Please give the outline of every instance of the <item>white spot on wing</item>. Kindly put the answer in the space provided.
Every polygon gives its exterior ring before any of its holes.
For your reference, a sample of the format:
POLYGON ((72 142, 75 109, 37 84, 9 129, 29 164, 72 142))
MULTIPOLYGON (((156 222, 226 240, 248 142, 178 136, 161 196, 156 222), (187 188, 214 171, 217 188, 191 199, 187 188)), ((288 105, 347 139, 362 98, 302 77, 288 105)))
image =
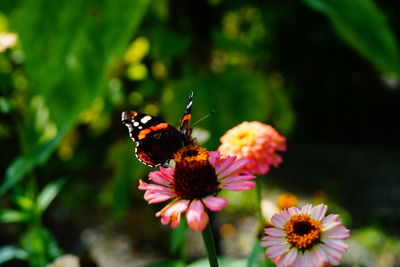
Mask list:
POLYGON ((140 121, 144 124, 145 124, 150 120, 151 120, 152 117, 148 115, 144 116, 140 121))
POLYGON ((139 126, 139 122, 136 122, 136 121, 132 124, 136 127, 139 126))

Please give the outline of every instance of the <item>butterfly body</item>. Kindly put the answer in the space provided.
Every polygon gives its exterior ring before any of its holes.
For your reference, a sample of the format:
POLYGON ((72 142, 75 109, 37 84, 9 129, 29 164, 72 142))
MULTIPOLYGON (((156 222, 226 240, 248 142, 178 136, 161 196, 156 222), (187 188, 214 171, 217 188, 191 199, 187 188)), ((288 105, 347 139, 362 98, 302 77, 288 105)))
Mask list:
POLYGON ((191 129, 189 125, 193 93, 191 91, 184 115, 181 121, 179 130, 157 117, 142 113, 130 111, 122 112, 122 123, 128 128, 131 139, 137 144, 135 153, 138 159, 143 163, 149 166, 154 167, 168 163, 172 159, 174 154, 182 147, 192 142, 191 133, 191 129))

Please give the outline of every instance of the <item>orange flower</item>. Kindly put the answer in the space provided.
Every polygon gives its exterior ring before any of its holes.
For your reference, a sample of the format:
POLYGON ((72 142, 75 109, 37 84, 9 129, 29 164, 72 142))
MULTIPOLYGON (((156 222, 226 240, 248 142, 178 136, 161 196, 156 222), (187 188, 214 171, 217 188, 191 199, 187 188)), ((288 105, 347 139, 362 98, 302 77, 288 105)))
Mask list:
POLYGON ((222 136, 220 140, 222 144, 218 149, 221 153, 228 155, 235 156, 238 158, 245 158, 249 160, 246 170, 247 170, 255 174, 265 174, 270 170, 270 166, 277 167, 282 161, 282 157, 275 152, 280 151, 286 151, 286 138, 280 135, 272 126, 257 122, 244 122, 226 132, 224 136, 222 136))
POLYGON ((283 193, 279 195, 277 199, 277 204, 280 210, 281 210, 292 207, 292 206, 296 206, 298 202, 298 199, 296 195, 288 193, 283 193))

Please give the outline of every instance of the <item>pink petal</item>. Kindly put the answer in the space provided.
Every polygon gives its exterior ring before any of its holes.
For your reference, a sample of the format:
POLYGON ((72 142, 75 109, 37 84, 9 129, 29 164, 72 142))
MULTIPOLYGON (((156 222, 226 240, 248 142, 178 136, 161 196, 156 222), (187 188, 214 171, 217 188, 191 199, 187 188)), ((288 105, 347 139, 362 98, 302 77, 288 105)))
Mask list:
POLYGON ((211 210, 214 211, 218 211, 222 209, 226 206, 227 202, 227 201, 225 198, 221 197, 208 196, 210 197, 207 197, 202 200, 206 207, 211 210))
POLYGON ((301 209, 301 213, 304 213, 312 215, 311 214, 312 206, 311 204, 307 204, 301 209))
MULTIPOLYGON (((303 255, 299 254, 298 255, 292 265, 293 266, 289 266, 291 267, 306 267, 304 266, 303 266, 302 261, 302 256, 303 255)), ((309 267, 311 266, 306 266, 308 267, 309 267)))
POLYGON ((313 259, 312 261, 312 255, 309 251, 305 251, 303 255, 302 256, 302 264, 304 267, 308 267, 313 266, 312 263, 313 259))
POLYGON ((167 225, 170 221, 170 217, 168 217, 162 216, 161 218, 161 222, 163 225, 167 225))
POLYGON ((216 151, 211 151, 209 152, 208 153, 208 159, 211 165, 215 168, 217 167, 217 163, 219 160, 221 156, 220 152, 216 151))
POLYGON ((266 228, 265 230, 265 234, 270 235, 268 236, 279 237, 285 237, 286 235, 284 231, 279 229, 273 228, 266 228))
POLYGON ((226 170, 236 159, 236 157, 229 156, 224 159, 223 158, 218 166, 215 166, 215 170, 217 174, 218 174, 226 170))
POLYGON ((254 188, 256 185, 256 183, 251 181, 246 181, 244 182, 240 182, 229 184, 225 184, 221 185, 221 188, 234 191, 239 191, 248 190, 254 188))
POLYGON ((279 228, 283 228, 283 227, 286 223, 286 222, 290 220, 290 216, 289 215, 286 211, 283 211, 277 214, 274 214, 271 219, 272 224, 275 226, 279 228))
POLYGON ((282 244, 284 245, 273 246, 266 250, 266 254, 272 259, 273 259, 280 256, 287 251, 290 247, 290 245, 288 244, 282 244))
POLYGON ((279 238, 268 236, 262 238, 263 241, 260 243, 262 247, 267 247, 271 246, 280 245, 288 240, 285 239, 287 238, 279 238))
POLYGON ((327 224, 323 224, 322 226, 322 230, 325 232, 329 231, 337 227, 342 225, 341 222, 333 221, 327 224))
POLYGON ((174 179, 173 172, 172 168, 166 168, 160 167, 160 170, 158 171, 154 171, 149 174, 149 179, 157 183, 168 186, 172 183, 174 179))
POLYGON ((349 231, 348 229, 343 226, 339 226, 337 227, 332 229, 328 231, 324 232, 322 237, 325 238, 341 239, 345 239, 349 237, 350 236, 349 231))
POLYGON ((189 201, 187 200, 176 200, 166 205, 163 209, 156 213, 157 217, 161 216, 161 223, 165 225, 169 223, 171 220, 171 226, 175 228, 179 225, 180 221, 181 213, 185 211, 189 205, 189 201))
POLYGON ((175 213, 177 214, 173 214, 175 215, 170 217, 171 219, 171 227, 173 228, 177 228, 175 227, 179 226, 181 217, 181 213, 175 213))
POLYGON ((324 245, 323 245, 318 246, 318 247, 324 255, 329 263, 335 265, 339 263, 341 257, 341 253, 324 245))
POLYGON ((146 190, 146 192, 152 192, 156 193, 163 192, 169 192, 170 190, 170 189, 164 186, 159 185, 155 184, 150 184, 146 183, 142 180, 139 180, 139 184, 138 189, 142 190, 146 190))
POLYGON ((310 266, 323 266, 324 261, 325 263, 325 258, 322 256, 320 254, 314 247, 309 253, 310 253, 311 263, 312 265, 310 266))
POLYGON ((295 215, 300 214, 300 210, 296 207, 291 207, 287 209, 288 214, 291 216, 295 215))
POLYGON ((323 249, 321 249, 321 245, 318 245, 313 247, 314 253, 316 253, 316 255, 318 255, 321 262, 328 262, 328 254, 327 256, 323 249))
POLYGON ((147 190, 151 185, 152 187, 152 185, 145 182, 141 179, 140 178, 139 183, 138 189, 143 190, 147 190))
POLYGON ((321 204, 312 208, 311 215, 311 217, 319 221, 321 221, 324 217, 326 213, 327 209, 327 205, 321 204))
POLYGON ((220 182, 225 184, 230 183, 234 183, 234 182, 250 180, 251 179, 253 179, 257 176, 252 175, 250 172, 240 172, 240 173, 220 179, 220 182))
POLYGON ((204 207, 201 201, 199 200, 193 200, 190 205, 186 213, 186 216, 189 227, 190 228, 195 231, 203 231, 206 226, 208 222, 208 216, 206 212, 204 211, 204 207))
POLYGON ((233 173, 237 172, 242 171, 247 164, 248 164, 248 160, 243 158, 236 161, 232 164, 224 171, 220 173, 217 173, 218 177, 223 178, 221 177, 225 177, 233 173))
POLYGON ((166 192, 161 194, 162 193, 152 193, 146 194, 149 192, 146 192, 144 198, 149 204, 158 203, 165 201, 171 198, 175 197, 175 194, 170 192, 166 192))
POLYGON ((281 257, 278 263, 278 266, 291 266, 296 259, 296 258, 301 255, 298 255, 298 251, 295 249, 290 249, 288 253, 287 253, 281 257))
POLYGON ((321 241, 327 245, 327 246, 336 250, 343 253, 344 252, 346 252, 349 246, 341 240, 337 239, 326 239, 322 238, 321 241))
POLYGON ((322 220, 323 225, 324 224, 328 224, 332 222, 337 222, 341 223, 341 221, 338 215, 334 214, 331 214, 329 215, 322 220))
POLYGON ((182 199, 177 201, 166 210, 165 209, 164 216, 165 216, 169 217, 174 215, 175 214, 185 212, 188 207, 189 203, 189 200, 184 200, 182 199))

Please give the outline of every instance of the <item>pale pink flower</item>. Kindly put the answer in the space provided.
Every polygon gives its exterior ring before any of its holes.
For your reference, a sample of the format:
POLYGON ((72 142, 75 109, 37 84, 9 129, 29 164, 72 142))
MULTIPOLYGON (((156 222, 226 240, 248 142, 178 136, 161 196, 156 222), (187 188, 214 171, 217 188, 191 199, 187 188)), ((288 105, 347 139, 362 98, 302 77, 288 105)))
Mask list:
POLYGON ((256 177, 249 172, 243 171, 243 167, 249 162, 246 159, 236 160, 236 157, 222 157, 220 153, 215 151, 209 152, 194 144, 192 144, 183 148, 176 153, 174 157, 175 161, 175 168, 165 168, 161 167, 159 171, 154 171, 149 174, 149 179, 155 183, 147 183, 141 180, 140 181, 139 189, 146 190, 144 197, 150 204, 162 202, 172 198, 174 200, 169 203, 163 209, 156 213, 157 217, 161 216, 161 221, 164 225, 170 223, 173 228, 177 227, 180 222, 181 214, 186 211, 186 217, 189 227, 196 231, 203 231, 207 224, 209 219, 205 207, 213 211, 218 211, 225 207, 227 201, 225 198, 216 196, 222 189, 237 191, 252 189, 256 183, 250 180, 256 177))
POLYGON ((269 171, 271 166, 277 167, 282 161, 282 157, 275 152, 280 151, 286 151, 286 139, 277 132, 272 126, 257 122, 244 122, 226 132, 224 136, 222 136, 220 140, 222 144, 217 150, 226 155, 237 156, 237 158, 245 158, 250 161, 245 169, 255 174, 265 174, 269 171))
POLYGON ((349 247, 343 240, 349 238, 349 230, 343 226, 339 216, 331 214, 325 217, 327 206, 323 204, 314 207, 310 204, 306 204, 301 210, 295 207, 288 208, 273 216, 271 221, 275 228, 265 228, 266 236, 262 238, 261 246, 265 247, 269 247, 266 251, 267 256, 274 260, 278 267, 318 267, 334 265, 338 264, 342 255, 349 247))

